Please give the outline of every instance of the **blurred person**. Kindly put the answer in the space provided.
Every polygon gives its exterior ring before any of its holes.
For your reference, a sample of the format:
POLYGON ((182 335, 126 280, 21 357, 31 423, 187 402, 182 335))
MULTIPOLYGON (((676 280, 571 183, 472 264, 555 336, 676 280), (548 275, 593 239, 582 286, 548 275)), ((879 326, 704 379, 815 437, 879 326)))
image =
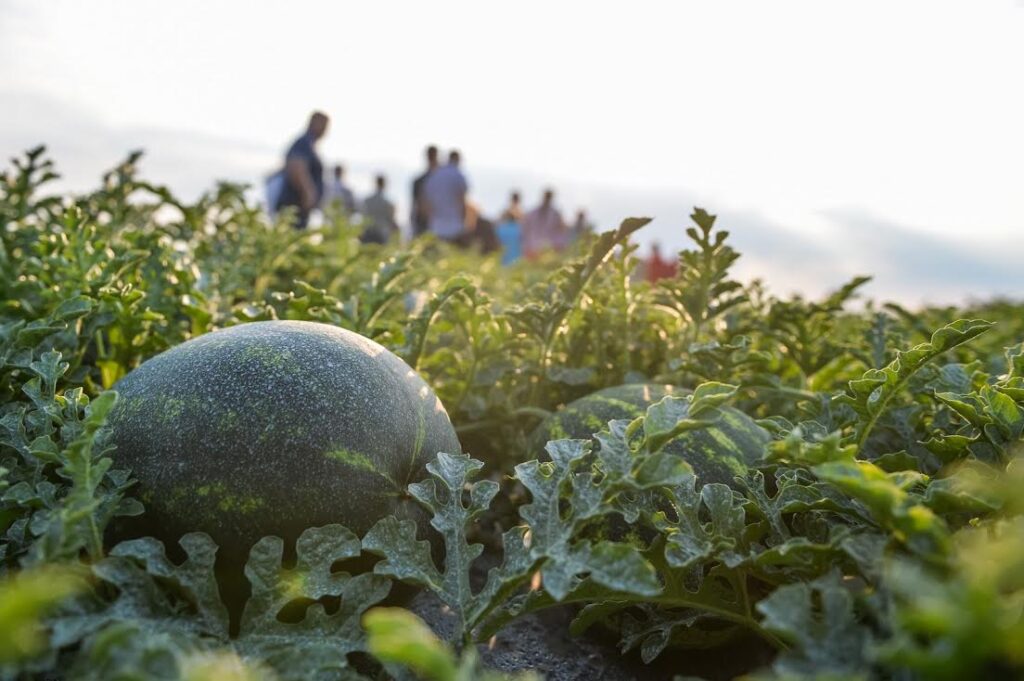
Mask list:
POLYGON ((585 209, 578 209, 575 220, 571 228, 571 240, 576 241, 593 232, 593 225, 587 219, 587 215, 585 209))
POLYGON ((360 238, 362 242, 383 244, 388 242, 392 236, 398 233, 399 229, 395 219, 395 205, 385 196, 386 178, 382 173, 375 176, 375 192, 363 202, 362 212, 367 224, 360 238))
POLYGON ((460 168, 461 157, 458 151, 451 151, 447 164, 437 168, 427 176, 422 189, 422 198, 428 217, 428 231, 444 241, 457 242, 466 230, 466 198, 468 191, 468 183, 460 168))
POLYGON ((496 232, 494 222, 482 214, 478 205, 467 198, 465 213, 465 231, 454 243, 467 248, 471 247, 476 243, 479 247, 480 253, 485 255, 500 249, 500 244, 496 232))
POLYGON ((326 133, 330 121, 326 114, 318 111, 311 115, 305 132, 289 148, 285 156, 284 183, 275 208, 293 207, 297 208, 297 219, 295 227, 301 229, 307 226, 310 214, 320 203, 324 190, 323 173, 323 165, 316 150, 316 144, 326 133))
POLYGON ((324 189, 323 205, 326 207, 332 205, 336 205, 341 208, 346 215, 352 215, 356 210, 356 202, 354 194, 345 181, 345 166, 338 164, 333 167, 333 179, 328 183, 324 189))
POLYGON ((651 247, 651 254, 644 263, 645 275, 645 279, 652 283, 659 281, 660 279, 671 278, 675 276, 677 272, 677 263, 672 260, 667 260, 662 257, 659 242, 654 242, 651 247))
POLYGON ((427 167, 425 171, 414 179, 412 186, 412 197, 410 221, 412 239, 427 232, 429 228, 429 217, 427 209, 422 197, 422 192, 425 181, 432 172, 438 168, 438 147, 431 145, 426 148, 425 155, 427 163, 427 167))
POLYGON ((501 220, 512 220, 521 223, 523 217, 523 213, 521 205, 521 194, 517 191, 511 191, 508 206, 504 209, 501 215, 501 220))
POLYGON ((509 204, 502 213, 495 229, 497 238, 502 250, 501 265, 509 265, 519 260, 522 255, 522 222, 523 216, 521 206, 521 197, 519 192, 513 191, 510 195, 510 200, 509 204))
POLYGON ((554 190, 546 189, 543 194, 541 204, 529 212, 523 217, 522 226, 522 249, 525 256, 531 260, 548 250, 562 251, 567 247, 569 242, 569 232, 561 214, 554 205, 554 190))
POLYGON ((267 213, 271 218, 275 218, 277 214, 281 195, 286 181, 286 174, 283 168, 266 177, 264 183, 265 196, 267 213))

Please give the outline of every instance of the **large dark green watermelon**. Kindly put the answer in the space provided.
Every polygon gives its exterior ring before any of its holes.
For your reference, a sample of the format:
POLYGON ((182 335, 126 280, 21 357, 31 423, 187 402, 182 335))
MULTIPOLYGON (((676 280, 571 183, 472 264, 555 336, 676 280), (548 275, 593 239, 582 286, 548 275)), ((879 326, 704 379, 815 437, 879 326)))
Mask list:
MULTIPOLYGON (((749 466, 759 461, 770 438, 769 433, 758 425, 749 417, 735 408, 723 407, 719 421, 715 425, 683 433, 665 446, 664 451, 679 455, 693 467, 699 485, 714 482, 733 485, 735 476, 745 476, 749 466)), ((592 434, 606 428, 607 422, 614 419, 632 419, 643 415, 648 407, 669 395, 684 396, 690 391, 668 385, 646 384, 629 384, 601 390, 574 401, 542 422, 530 437, 533 456, 544 456, 543 448, 546 441, 565 438, 589 439, 592 434)))
POLYGON ((424 476, 424 466, 440 451, 457 454, 462 450, 444 407, 426 383, 407 364, 377 343, 344 329, 310 322, 275 321, 246 324, 203 335, 150 359, 117 384, 120 399, 111 415, 116 466, 130 468, 138 481, 136 492, 147 508, 143 517, 115 531, 120 537, 148 533, 172 544, 183 532, 205 531, 220 544, 219 558, 242 564, 251 545, 264 535, 277 535, 290 543, 307 527, 339 522, 360 535, 386 514, 422 519, 405 485, 424 476))

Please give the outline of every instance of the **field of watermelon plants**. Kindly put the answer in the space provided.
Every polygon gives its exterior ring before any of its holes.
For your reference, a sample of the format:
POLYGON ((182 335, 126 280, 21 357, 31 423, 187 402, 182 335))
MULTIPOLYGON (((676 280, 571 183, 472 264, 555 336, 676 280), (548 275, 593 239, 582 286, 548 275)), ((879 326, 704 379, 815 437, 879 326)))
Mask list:
POLYGON ((776 297, 766 283, 735 281, 728 227, 695 208, 676 278, 653 285, 636 281, 633 236, 647 221, 635 218, 588 240, 567 258, 501 268, 497 261, 423 240, 400 248, 359 244, 359 228, 336 218, 315 232, 270 223, 238 186, 222 185, 192 204, 138 177, 131 157, 87 196, 55 196, 47 190, 57 171, 40 148, 12 162, 0 187, 0 679, 422 679, 575 678, 939 679, 1024 678, 1024 303, 1003 301, 920 310, 858 299, 859 277, 822 300, 776 297), (301 375, 318 386, 349 369, 320 353, 276 355, 244 341, 259 329, 324 329, 276 321, 313 322, 422 384, 417 394, 445 405, 429 416, 375 388, 348 394, 279 392, 264 377, 301 375), (237 383, 182 360, 199 337, 238 366, 237 383), (178 358, 159 391, 139 392, 140 364, 156 356, 178 358), (313 461, 305 455, 326 433, 345 440, 313 461), (158 477, 144 461, 147 446, 160 450, 158 477), (385 486, 388 503, 362 503, 385 486))

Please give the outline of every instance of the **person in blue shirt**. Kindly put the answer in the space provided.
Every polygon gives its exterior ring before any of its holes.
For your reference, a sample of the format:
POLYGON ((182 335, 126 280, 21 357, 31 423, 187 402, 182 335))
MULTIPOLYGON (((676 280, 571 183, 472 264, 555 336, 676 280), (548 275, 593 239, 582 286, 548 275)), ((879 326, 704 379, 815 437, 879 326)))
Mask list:
POLYGON ((301 229, 307 226, 311 211, 317 207, 323 195, 324 184, 323 177, 323 165, 315 148, 317 143, 327 131, 329 120, 327 114, 317 111, 311 115, 306 132, 293 143, 286 154, 284 172, 284 185, 277 203, 277 209, 290 206, 297 208, 297 219, 295 227, 301 229))
POLYGON ((460 168, 461 156, 457 150, 452 150, 449 154, 449 163, 432 171, 424 181, 421 194, 422 204, 426 210, 429 232, 445 242, 460 242, 465 238, 467 225, 466 200, 469 186, 466 177, 460 168))
POLYGON ((503 211, 496 230, 496 234, 502 249, 501 265, 510 265, 519 259, 522 255, 521 238, 521 224, 523 215, 521 207, 521 198, 519 192, 512 192, 509 206, 503 211))

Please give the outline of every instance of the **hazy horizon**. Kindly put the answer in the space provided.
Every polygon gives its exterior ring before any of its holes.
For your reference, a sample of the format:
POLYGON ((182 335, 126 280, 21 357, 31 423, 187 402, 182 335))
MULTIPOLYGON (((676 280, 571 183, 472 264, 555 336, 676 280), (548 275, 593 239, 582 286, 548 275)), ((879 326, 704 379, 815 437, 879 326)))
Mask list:
POLYGON ((390 175, 392 196, 404 207, 426 143, 463 150, 475 198, 489 214, 499 210, 510 188, 520 189, 531 205, 545 184, 555 185, 567 216, 584 206, 603 229, 632 214, 657 218, 639 237, 675 249, 684 246, 688 212, 697 204, 717 214, 743 256, 736 269, 742 278, 763 277, 774 292, 820 295, 859 273, 875 275, 867 295, 906 302, 944 302, 1024 292, 1024 269, 1019 265, 1024 221, 1019 162, 1024 156, 1024 88, 1019 88, 1019 65, 1024 63, 1024 7, 1017 1, 982 0, 974 2, 779 2, 769 8, 748 1, 681 7, 642 3, 628 14, 571 2, 553 7, 530 3, 493 15, 470 3, 334 6, 309 2, 255 11, 240 2, 197 3, 0 2, 0 56, 9 67, 0 76, 0 151, 7 159, 40 142, 48 145, 69 189, 85 190, 130 150, 144 147, 143 175, 191 198, 218 178, 253 183, 280 164, 281 153, 315 107, 331 113, 334 124, 321 149, 326 162, 345 161, 357 192, 368 192, 372 173, 381 170, 390 175))

